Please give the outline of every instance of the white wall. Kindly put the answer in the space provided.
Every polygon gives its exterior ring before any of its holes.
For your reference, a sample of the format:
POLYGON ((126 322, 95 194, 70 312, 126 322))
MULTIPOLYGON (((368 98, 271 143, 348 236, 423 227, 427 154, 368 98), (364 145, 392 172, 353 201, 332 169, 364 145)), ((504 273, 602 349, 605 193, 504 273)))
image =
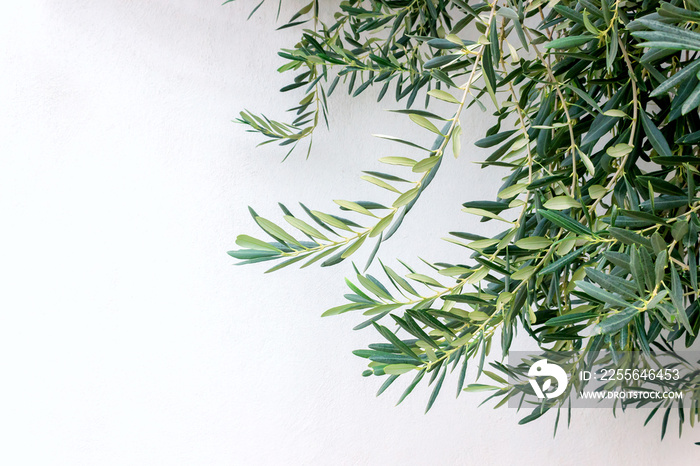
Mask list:
MULTIPOLYGON (((365 363, 350 352, 377 338, 372 331, 352 332, 359 315, 319 319, 322 310, 341 303, 350 264, 262 275, 263 267, 236 267, 226 253, 238 233, 258 233, 245 208, 250 205, 269 218, 281 219, 275 202, 304 202, 320 209, 332 209, 331 199, 383 199, 379 190, 359 180, 360 170, 378 168, 377 157, 402 154, 400 147, 371 138, 372 127, 397 136, 413 130, 405 118, 371 109, 372 95, 352 100, 340 94, 331 101, 333 133, 320 132, 308 162, 300 153, 280 165, 281 151, 270 146, 253 149, 261 139, 230 122, 243 107, 278 116, 299 97, 275 92, 287 82, 274 71, 283 62, 274 52, 294 42, 297 31, 273 32, 275 1, 246 23, 245 17, 256 2, 240 0, 224 7, 213 1, 18 1, 6 6, 0 18, 0 186, 2 290, 0 294, 0 430, 0 463, 9 465, 80 464, 495 464, 693 464, 700 434, 690 431, 679 441, 675 429, 659 444, 659 423, 643 429, 644 411, 614 418, 605 410, 576 411, 571 427, 552 438, 553 417, 523 427, 516 424, 521 415, 510 409, 477 408, 482 396, 464 394, 455 401, 453 376, 429 415, 422 415, 428 391, 422 386, 401 407, 393 407, 401 388, 373 397, 381 381, 359 377, 365 363)), ((462 201, 493 196, 499 182, 469 163, 482 157, 469 146, 488 126, 478 110, 465 116, 464 158, 446 160, 438 180, 380 255, 392 263, 396 256, 418 265, 418 250, 428 260, 463 258, 465 252, 438 239, 451 229, 481 228, 458 209, 462 201)))

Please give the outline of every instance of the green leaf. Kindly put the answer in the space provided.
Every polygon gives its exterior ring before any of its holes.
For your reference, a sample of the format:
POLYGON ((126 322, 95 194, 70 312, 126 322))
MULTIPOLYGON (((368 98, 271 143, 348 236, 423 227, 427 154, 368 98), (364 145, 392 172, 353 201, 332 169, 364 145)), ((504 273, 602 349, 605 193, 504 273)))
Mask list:
POLYGON ((344 259, 350 256, 360 248, 366 239, 367 237, 366 235, 362 235, 356 240, 346 249, 343 251, 340 257, 344 259))
POLYGON ((426 413, 430 410, 434 403, 439 393, 443 383, 446 373, 447 369, 447 365, 445 364, 442 369, 441 373, 433 390, 430 396, 428 403, 426 407, 425 412, 426 413))
POLYGON ((446 288, 436 280, 428 276, 422 274, 414 273, 410 273, 405 276, 426 285, 437 286, 435 287, 446 288))
POLYGON ((343 200, 334 200, 335 203, 344 208, 365 215, 376 217, 376 216, 364 207, 355 202, 343 200))
POLYGON ((416 164, 416 160, 410 158, 404 157, 383 157, 379 159, 380 162, 391 165, 398 165, 412 167, 416 164))
POLYGON ((661 132, 654 124, 645 112, 641 110, 640 116, 644 130, 652 146, 660 156, 672 157, 673 154, 666 140, 661 132))
POLYGON ((382 180, 372 176, 366 175, 359 177, 362 179, 376 185, 380 187, 396 193, 400 193, 399 190, 388 183, 382 180))
POLYGON ((313 215, 323 222, 329 225, 343 230, 352 232, 353 231, 346 223, 335 217, 318 211, 311 211, 313 215))
POLYGON ((602 320, 596 327, 596 332, 602 334, 609 335, 614 334, 621 330, 623 327, 627 326, 633 318, 641 312, 637 309, 632 308, 628 308, 610 315, 602 320))
POLYGON ((298 241, 281 228, 272 222, 262 217, 256 216, 255 220, 261 228, 271 236, 279 241, 284 243, 293 244, 300 247, 303 247, 298 241))
POLYGON ((379 333, 383 336, 398 349, 405 354, 413 358, 419 362, 423 362, 410 348, 387 328, 376 323, 377 322, 372 322, 372 324, 379 333))
POLYGON ((586 275, 595 283, 606 290, 629 299, 637 299, 635 286, 631 283, 623 279, 590 267, 586 267, 585 270, 586 275))
POLYGON ((463 390, 465 392, 479 392, 499 390, 500 388, 496 386, 474 383, 476 384, 470 384, 466 386, 463 390))
POLYGON ((544 208, 551 210, 566 210, 572 208, 579 208, 582 206, 578 201, 571 197, 566 195, 559 195, 561 196, 556 196, 550 199, 544 203, 544 208))
POLYGON ((247 235, 239 235, 236 239, 236 244, 244 248, 247 248, 264 251, 270 251, 279 253, 283 253, 281 250, 265 242, 249 236, 247 235))
POLYGON ((671 263, 670 267, 672 280, 671 283, 671 289, 670 296, 677 313, 678 319, 689 334, 694 335, 693 330, 685 311, 683 295, 683 288, 678 274, 674 266, 671 263))
POLYGON ((576 250, 570 252, 564 256, 548 265, 542 268, 539 273, 542 275, 546 275, 557 271, 566 266, 572 263, 582 254, 587 251, 588 247, 583 247, 576 250))
POLYGON ((545 43, 545 48, 550 49, 566 49, 580 46, 585 44, 595 39, 595 36, 585 35, 580 35, 576 36, 569 36, 563 37, 553 40, 546 44, 545 43))
POLYGON ((378 134, 374 134, 375 137, 392 141, 407 145, 424 151, 429 152, 428 149, 414 143, 398 138, 391 136, 378 134))
POLYGON ((515 130, 509 130, 507 131, 501 132, 484 138, 476 141, 474 145, 481 148, 488 148, 499 144, 507 139, 517 131, 515 130))
POLYGON ((418 173, 426 172, 433 168, 440 159, 440 157, 436 156, 431 156, 426 158, 419 161, 413 166, 412 171, 418 173))
POLYGON ((393 204, 393 207, 398 208, 403 206, 407 204, 413 200, 420 192, 420 188, 416 187, 409 190, 400 195, 393 204))
POLYGON ((315 228, 308 224, 302 220, 292 216, 288 215, 284 216, 284 218, 289 224, 310 236, 321 239, 326 241, 330 241, 326 236, 321 233, 315 228))
POLYGON ((612 237, 621 242, 625 244, 631 245, 635 244, 643 246, 647 248, 651 248, 651 242, 647 239, 636 233, 623 229, 614 227, 610 227, 608 231, 612 237))
POLYGON ((394 217, 395 213, 394 211, 385 217, 381 218, 379 222, 371 229, 369 236, 371 237, 375 237, 381 233, 392 221, 394 217))
POLYGON ((447 92, 439 89, 434 89, 427 92, 427 94, 438 99, 451 103, 459 104, 461 102, 453 96, 447 92))
POLYGON ((452 134, 452 148, 454 157, 457 158, 459 157, 461 149, 461 143, 462 127, 458 122, 452 134))
POLYGON ((633 150, 633 146, 625 143, 621 143, 614 146, 609 147, 606 152, 610 156, 614 158, 620 158, 625 156, 633 150))
POLYGON ((598 317, 598 314, 590 312, 584 312, 582 313, 572 313, 552 318, 546 321, 545 324, 547 326, 554 327, 570 325, 576 323, 589 320, 598 317))
POLYGON ((557 211, 539 210, 536 212, 541 215, 552 223, 573 233, 579 235, 587 236, 592 234, 590 229, 567 215, 557 211))
POLYGON ((464 294, 450 294, 448 295, 443 295, 442 298, 443 300, 464 303, 481 305, 488 304, 488 301, 478 297, 472 295, 464 294))
POLYGON ((409 385, 401 396, 399 400, 397 401, 396 405, 398 405, 412 392, 415 387, 422 379, 425 374, 425 369, 421 369, 414 379, 409 385))
POLYGON ((585 292, 585 293, 602 302, 614 306, 628 307, 630 304, 618 295, 611 293, 596 286, 591 283, 579 280, 575 282, 578 288, 585 292))
POLYGON ((384 367, 384 373, 392 375, 400 375, 409 372, 409 371, 417 369, 416 365, 410 364, 391 364, 384 367))
POLYGON ((416 114, 412 114, 408 116, 413 122, 426 129, 436 134, 441 135, 441 134, 437 127, 427 119, 424 117, 416 114))
POLYGON ((539 236, 530 236, 516 241, 515 245, 523 249, 530 250, 536 250, 543 249, 549 247, 552 243, 551 239, 539 236))

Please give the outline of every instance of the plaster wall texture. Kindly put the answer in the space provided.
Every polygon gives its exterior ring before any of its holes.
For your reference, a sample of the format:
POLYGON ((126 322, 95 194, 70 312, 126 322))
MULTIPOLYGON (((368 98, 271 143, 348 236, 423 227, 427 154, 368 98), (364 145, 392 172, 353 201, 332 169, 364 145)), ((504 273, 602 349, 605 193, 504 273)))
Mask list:
MULTIPOLYGON (((405 116, 389 114, 373 104, 375 90, 352 100, 340 92, 331 99, 331 132, 319 131, 309 161, 299 152, 281 165, 282 151, 270 145, 254 150, 260 138, 231 123, 240 109, 248 108, 280 118, 299 96, 277 92, 289 79, 274 72, 283 63, 275 51, 296 41, 297 30, 274 31, 275 1, 263 6, 248 22, 245 18, 255 2, 241 0, 226 6, 210 1, 31 1, 8 4, 0 17, 0 161, 1 260, 3 276, 0 298, 0 420, 0 463, 8 465, 151 465, 356 464, 377 465, 452 464, 457 465, 696 464, 698 432, 676 439, 675 427, 660 444, 658 420, 643 429, 644 411, 615 417, 605 410, 576 411, 571 426, 552 437, 553 417, 518 427, 522 414, 510 409, 477 408, 482 396, 465 394, 455 401, 453 376, 429 414, 423 414, 429 391, 422 385, 398 408, 399 387, 376 399, 379 381, 360 378, 365 362, 350 353, 379 338, 371 331, 353 332, 357 314, 321 319, 320 312, 341 302, 350 263, 331 268, 287 269, 265 276, 262 266, 235 267, 225 251, 235 248, 235 235, 259 231, 246 211, 248 204, 270 219, 282 219, 276 203, 302 201, 320 210, 333 209, 332 199, 390 199, 359 177, 361 170, 380 169, 377 157, 405 154, 399 146, 371 137, 372 132, 420 137, 405 116)), ((466 253, 439 239, 452 230, 489 229, 460 211, 461 201, 493 198, 500 183, 498 172, 482 172, 472 163, 485 155, 471 145, 490 125, 483 113, 469 110, 463 119, 463 158, 445 160, 441 174, 380 255, 391 263, 397 257, 419 265, 417 255, 436 261, 466 253)), ((518 339, 519 349, 528 349, 528 339, 518 339)))

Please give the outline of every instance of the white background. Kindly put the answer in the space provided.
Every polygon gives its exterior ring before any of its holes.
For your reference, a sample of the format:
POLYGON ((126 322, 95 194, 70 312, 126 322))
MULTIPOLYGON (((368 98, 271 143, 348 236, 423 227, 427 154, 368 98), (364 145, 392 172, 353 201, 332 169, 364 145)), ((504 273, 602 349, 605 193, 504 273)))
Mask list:
MULTIPOLYGON (((666 439, 660 444, 660 418, 642 428, 647 411, 613 417, 607 410, 576 411, 569 430, 563 419, 556 439, 552 439, 553 415, 522 427, 516 423, 524 414, 505 408, 478 407, 482 394, 454 396, 455 376, 449 377, 431 413, 423 415, 428 390, 421 386, 400 407, 393 407, 405 381, 375 399, 380 380, 360 378, 365 362, 350 352, 378 339, 372 331, 352 332, 359 315, 320 319, 321 311, 343 302, 344 278, 352 273, 349 262, 333 268, 289 269, 263 276, 264 266, 235 267, 225 251, 233 248, 236 234, 259 232, 247 212, 248 204, 270 219, 281 220, 278 200, 298 211, 297 200, 321 210, 333 209, 331 199, 390 199, 380 190, 358 179, 361 169, 379 169, 378 156, 411 155, 399 146, 371 138, 372 131, 405 136, 427 143, 432 138, 416 132, 404 116, 383 112, 392 102, 373 106, 375 90, 353 100, 340 91, 331 101, 331 133, 320 131, 309 161, 300 152, 281 165, 282 150, 271 146, 253 148, 262 139, 230 121, 245 107, 282 119, 300 94, 276 92, 290 78, 274 72, 283 62, 276 50, 294 44, 298 31, 274 31, 275 2, 270 1, 248 22, 245 18, 256 2, 240 0, 224 7, 213 1, 73 1, 13 1, 0 15, 0 186, 2 290, 0 294, 0 439, 0 463, 8 465, 198 464, 527 464, 695 464, 700 436, 686 425, 684 438, 678 440, 675 412, 666 439)), ((464 115, 463 158, 445 160, 440 176, 380 255, 394 266, 398 257, 419 265, 418 255, 432 261, 464 259, 465 251, 439 240, 449 231, 487 228, 460 212, 461 201, 492 198, 500 183, 497 172, 479 170, 472 162, 484 156, 470 145, 486 130, 488 118, 475 109, 464 115)))

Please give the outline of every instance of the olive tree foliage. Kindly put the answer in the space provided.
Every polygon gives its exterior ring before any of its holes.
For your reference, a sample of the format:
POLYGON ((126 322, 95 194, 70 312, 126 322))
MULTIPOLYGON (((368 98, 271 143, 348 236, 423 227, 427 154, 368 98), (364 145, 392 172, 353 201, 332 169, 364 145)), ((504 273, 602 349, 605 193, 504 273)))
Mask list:
MULTIPOLYGON (((360 178, 394 194, 388 206, 369 200, 335 200, 339 210, 325 213, 303 204, 294 212, 283 205, 274 221, 249 210, 263 235, 239 235, 231 255, 243 264, 274 263, 268 272, 292 265, 328 267, 364 253, 359 269, 354 263, 345 301, 323 315, 358 313, 360 328, 376 330, 378 342, 354 353, 369 362, 364 375, 382 378, 380 393, 403 383, 399 403, 421 382, 433 385, 426 409, 431 407, 452 371, 457 392, 489 390, 498 407, 529 389, 527 383, 512 383, 513 370, 501 362, 484 363, 494 343, 507 355, 516 332, 526 332, 542 349, 586 353, 602 350, 651 352, 693 345, 699 330, 698 277, 700 98, 700 0, 645 1, 627 0, 497 0, 490 4, 455 0, 348 0, 337 3, 311 1, 280 27, 299 29, 299 42, 278 52, 291 83, 280 90, 303 95, 287 123, 243 110, 238 121, 270 142, 285 146, 285 158, 297 148, 308 154, 315 129, 326 124, 331 95, 341 89, 356 97, 371 87, 378 89, 378 100, 394 99, 408 125, 406 135, 420 131, 434 133, 434 143, 427 148, 402 135, 379 137, 393 141, 404 155, 380 158, 387 171, 365 171, 360 178), (499 235, 485 237, 478 231, 452 231, 448 240, 464 249, 441 262, 428 263, 430 274, 419 273, 405 263, 393 269, 378 259, 382 243, 390 239, 432 182, 438 183, 440 166, 464 162, 442 159, 470 149, 461 145, 460 115, 466 112, 488 112, 495 123, 474 145, 490 149, 480 168, 500 167, 508 172, 495 199, 464 199, 463 212, 501 226, 499 235), (475 363, 483 383, 464 384, 467 365, 475 363)), ((662 413, 664 434, 671 412, 681 425, 700 420, 698 374, 686 383, 683 402, 663 400, 649 414, 662 413)), ((536 405, 523 422, 566 408, 566 396, 536 405)))

